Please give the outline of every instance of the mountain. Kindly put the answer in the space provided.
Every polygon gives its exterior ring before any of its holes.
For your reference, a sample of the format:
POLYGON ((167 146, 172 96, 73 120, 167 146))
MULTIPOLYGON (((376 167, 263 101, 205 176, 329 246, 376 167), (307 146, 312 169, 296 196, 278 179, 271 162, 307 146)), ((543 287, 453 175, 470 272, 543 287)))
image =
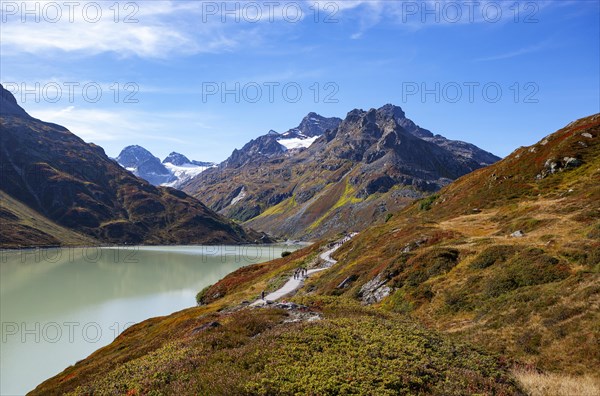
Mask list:
POLYGON ((431 131, 422 128, 417 125, 411 120, 406 117, 404 111, 399 107, 391 104, 387 104, 379 110, 383 113, 395 118, 398 124, 408 132, 417 137, 435 144, 464 158, 466 161, 473 160, 484 166, 489 165, 499 160, 500 158, 488 152, 483 150, 472 144, 461 141, 450 140, 438 134, 434 135, 431 131))
POLYGON ((314 239, 344 231, 358 231, 374 221, 385 221, 387 214, 426 194, 437 190, 463 175, 497 160, 493 155, 466 143, 451 141, 419 128, 404 116, 404 112, 398 107, 387 105, 379 109, 350 111, 344 120, 323 118, 311 113, 297 127, 283 134, 272 132, 251 141, 240 150, 234 150, 231 157, 217 167, 203 173, 182 186, 183 190, 207 203, 214 210, 263 231, 287 238, 314 239), (289 137, 312 141, 305 149, 288 150, 279 143, 289 137))
POLYGON ((32 246, 45 239, 50 244, 65 244, 78 238, 106 243, 137 244, 245 243, 259 241, 264 235, 246 230, 215 213, 197 200, 176 189, 156 187, 126 171, 113 160, 108 158, 101 147, 86 143, 63 127, 32 118, 17 104, 12 94, 0 86, 1 113, 0 122, 0 191, 11 199, 2 202, 2 218, 27 230, 33 237, 24 237, 13 230, 3 227, 0 231, 2 246, 32 246), (69 242, 60 236, 70 230, 69 242), (56 234, 51 233, 52 227, 61 231, 56 234))
POLYGON ((164 164, 169 164, 177 166, 183 166, 191 164, 192 165, 196 165, 202 167, 211 167, 215 165, 214 163, 210 162, 204 162, 192 160, 189 159, 185 156, 179 153, 172 152, 161 162, 164 164))
POLYGON ((123 167, 129 171, 156 186, 164 186, 176 188, 207 169, 215 165, 209 162, 191 161, 184 155, 174 152, 170 154, 162 161, 144 148, 137 145, 132 145, 123 149, 117 158, 117 162, 123 167))
POLYGON ((160 160, 160 159, 154 156, 148 151, 142 147, 137 145, 132 145, 123 149, 117 158, 117 162, 135 175, 149 182, 154 185, 160 185, 172 182, 176 180, 172 173, 160 160))
POLYGON ((298 126, 287 131, 281 134, 271 129, 267 134, 252 140, 246 144, 239 150, 235 149, 232 154, 222 165, 232 168, 239 168, 246 165, 262 163, 276 157, 294 154, 301 150, 310 146, 315 140, 329 129, 337 127, 342 120, 334 117, 327 118, 311 112, 304 118, 298 126))
POLYGON ((192 163, 187 157, 179 153, 173 152, 172 152, 161 162, 164 164, 169 163, 174 165, 179 166, 192 163))
MULTIPOLYGON (((341 119, 335 117, 329 118, 323 117, 313 112, 311 112, 302 120, 298 127, 289 130, 278 136, 277 141, 288 150, 307 148, 320 136, 328 130, 332 130, 339 126, 342 121, 341 119)), ((274 131, 269 132, 273 133, 274 131)))
POLYGON ((310 277, 287 302, 259 308, 249 307, 248 302, 258 298, 260 290, 275 290, 300 267, 313 268, 324 265, 320 257, 338 237, 318 242, 281 259, 239 269, 198 294, 201 306, 145 321, 129 328, 111 344, 40 385, 32 394, 57 394, 77 390, 76 394, 100 394, 114 392, 180 394, 329 394, 338 393, 452 395, 597 394, 600 347, 600 114, 573 122, 530 147, 520 147, 505 159, 461 177, 437 192, 393 213, 387 222, 368 228, 341 246, 334 256, 338 263, 310 277))

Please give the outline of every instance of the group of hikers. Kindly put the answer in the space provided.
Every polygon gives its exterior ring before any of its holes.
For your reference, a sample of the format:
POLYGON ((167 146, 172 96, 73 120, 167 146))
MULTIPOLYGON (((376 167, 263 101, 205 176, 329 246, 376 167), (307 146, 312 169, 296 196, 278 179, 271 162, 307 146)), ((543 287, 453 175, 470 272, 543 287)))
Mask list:
MULTIPOLYGON (((308 270, 305 268, 300 267, 300 268, 295 269, 293 275, 293 279, 302 279, 307 277, 308 275, 308 270)), ((261 299, 264 300, 265 300, 266 292, 263 290, 261 293, 261 299)))
MULTIPOLYGON (((334 243, 329 244, 329 248, 339 247, 350 240, 357 233, 345 233, 345 236, 340 240, 334 243)), ((297 280, 300 279, 304 279, 308 277, 308 269, 300 267, 295 269, 293 275, 293 279, 297 280)), ((263 290, 261 293, 261 300, 265 300, 266 295, 266 291, 263 290)), ((333 260, 328 260, 331 261, 333 260)))
POLYGON ((352 238, 353 234, 346 234, 345 237, 340 240, 336 242, 331 243, 327 246, 330 248, 339 247, 343 245, 344 243, 348 241, 352 238))
POLYGON ((293 278, 296 279, 301 279, 305 277, 307 277, 307 269, 303 268, 298 268, 294 271, 294 275, 293 278))

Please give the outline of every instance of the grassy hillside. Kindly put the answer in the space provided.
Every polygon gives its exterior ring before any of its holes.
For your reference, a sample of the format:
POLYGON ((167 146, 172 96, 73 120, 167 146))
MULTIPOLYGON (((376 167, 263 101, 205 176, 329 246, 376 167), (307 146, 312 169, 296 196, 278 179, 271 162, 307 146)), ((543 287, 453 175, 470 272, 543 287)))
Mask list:
POLYGON ((300 305, 253 309, 246 306, 264 290, 276 289, 296 267, 316 267, 327 240, 275 261, 240 269, 198 294, 200 306, 162 318, 151 319, 131 328, 110 345, 41 385, 33 394, 51 392, 144 394, 156 389, 159 393, 186 392, 217 394, 507 394, 598 394, 600 386, 596 368, 600 366, 600 141, 600 114, 573 123, 532 146, 518 149, 505 160, 463 177, 436 194, 395 213, 386 223, 364 231, 336 252, 337 265, 310 278, 291 300, 300 305))
POLYGON ((461 395, 468 393, 519 395, 523 393, 509 374, 507 363, 478 349, 447 339, 399 315, 361 306, 353 301, 318 297, 302 300, 308 311, 321 319, 308 321, 297 318, 303 313, 276 308, 267 308, 207 314, 207 308, 193 308, 165 318, 146 321, 127 332, 110 345, 40 386, 31 394, 56 394, 65 392, 75 395, 100 394, 200 394, 223 395, 318 394, 393 394, 461 395))
POLYGON ((98 245, 98 241, 90 237, 62 227, 1 191, 0 192, 0 228, 2 231, 0 234, 0 247, 5 248, 16 248, 33 245, 42 247, 45 246, 87 246, 98 245))
POLYGON ((339 253, 338 258, 343 264, 324 274, 309 286, 318 294, 339 295, 363 299, 367 293, 362 285, 380 275, 382 287, 390 287, 390 295, 378 304, 382 309, 409 314, 431 327, 542 369, 581 374, 594 373, 594 367, 600 366, 600 175, 600 116, 596 115, 573 123, 533 146, 519 149, 499 163, 463 177, 431 198, 416 203, 380 227, 369 229, 339 253), (357 279, 351 286, 341 290, 336 285, 353 274, 357 279), (549 172, 552 162, 562 162, 553 174, 549 172), (577 159, 576 166, 564 166, 570 158, 577 159), (523 237, 510 235, 521 230, 523 237))

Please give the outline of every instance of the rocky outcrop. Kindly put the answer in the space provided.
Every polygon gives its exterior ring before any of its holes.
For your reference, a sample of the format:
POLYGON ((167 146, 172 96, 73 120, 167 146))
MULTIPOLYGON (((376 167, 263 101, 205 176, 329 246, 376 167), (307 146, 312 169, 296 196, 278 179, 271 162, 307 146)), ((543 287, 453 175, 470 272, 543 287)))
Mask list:
POLYGON ((582 161, 576 158, 572 157, 564 157, 561 159, 549 159, 545 161, 543 170, 536 176, 536 179, 540 180, 545 178, 550 175, 567 170, 576 168, 582 165, 583 163, 582 161))
POLYGON ((368 305, 376 303, 382 300, 390 294, 392 290, 389 286, 385 285, 388 279, 384 278, 380 272, 374 279, 364 284, 361 288, 359 292, 359 296, 362 303, 368 305))

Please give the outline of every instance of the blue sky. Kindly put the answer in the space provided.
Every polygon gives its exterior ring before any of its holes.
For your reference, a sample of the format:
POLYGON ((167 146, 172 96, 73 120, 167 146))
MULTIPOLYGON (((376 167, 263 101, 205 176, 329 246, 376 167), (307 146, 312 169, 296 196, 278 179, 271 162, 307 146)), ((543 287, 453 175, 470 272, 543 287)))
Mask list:
POLYGON ((282 132, 296 125, 310 111, 343 118, 351 109, 379 107, 389 102, 401 106, 417 124, 449 138, 468 141, 503 157, 519 146, 529 145, 574 120, 600 111, 600 9, 598 1, 479 1, 474 4, 464 1, 346 1, 188 2, 180 0, 135 2, 79 2, 70 8, 61 1, 29 2, 26 10, 22 2, 1 1, 0 80, 33 116, 64 125, 85 140, 103 146, 109 156, 116 156, 125 145, 140 144, 162 159, 173 150, 198 160, 221 161, 249 140, 272 129, 282 132), (222 97, 222 87, 232 92, 222 97))

